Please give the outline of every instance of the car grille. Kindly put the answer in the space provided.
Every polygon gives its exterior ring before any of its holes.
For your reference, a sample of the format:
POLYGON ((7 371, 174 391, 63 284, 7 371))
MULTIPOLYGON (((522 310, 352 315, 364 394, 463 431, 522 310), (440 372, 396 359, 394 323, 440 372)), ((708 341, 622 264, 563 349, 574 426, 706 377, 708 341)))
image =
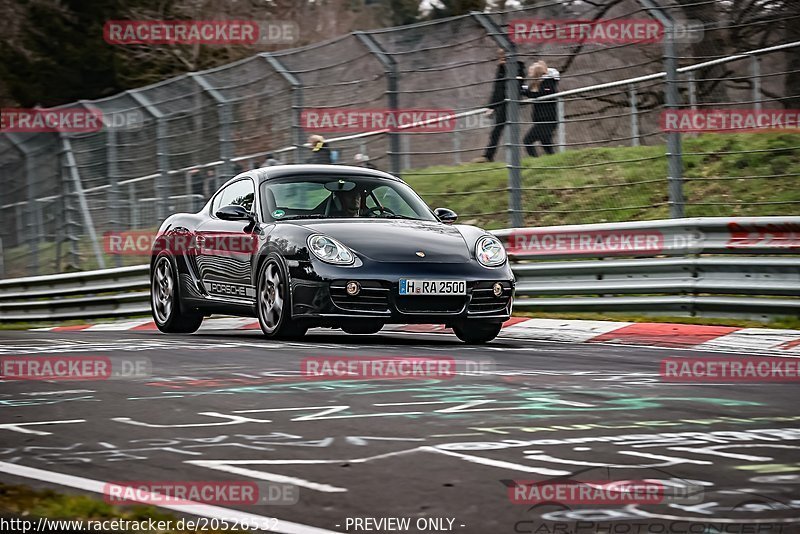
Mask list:
POLYGON ((468 313, 492 313, 503 312, 507 307, 511 298, 512 291, 510 283, 502 282, 504 290, 499 298, 494 296, 492 287, 495 282, 479 282, 473 287, 472 294, 472 298, 468 308, 468 313))
POLYGON ((389 313, 389 297, 390 289, 382 287, 379 282, 373 281, 358 281, 361 285, 361 292, 356 296, 348 296, 345 288, 348 281, 335 281, 331 283, 330 288, 331 299, 336 306, 344 310, 356 312, 389 313))
POLYGON ((407 313, 457 313, 463 310, 466 300, 465 296, 420 296, 396 296, 396 305, 399 311, 407 313))

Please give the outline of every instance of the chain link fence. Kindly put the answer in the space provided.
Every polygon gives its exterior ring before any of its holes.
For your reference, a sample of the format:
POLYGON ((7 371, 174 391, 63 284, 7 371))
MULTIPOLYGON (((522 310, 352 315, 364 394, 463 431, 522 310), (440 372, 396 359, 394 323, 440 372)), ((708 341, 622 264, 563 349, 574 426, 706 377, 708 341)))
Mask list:
POLYGON ((171 212, 198 210, 222 182, 241 171, 261 166, 268 152, 284 163, 304 163, 310 154, 303 110, 414 109, 445 110, 453 116, 452 128, 324 133, 340 164, 353 164, 356 154, 367 154, 373 165, 404 177, 431 205, 456 207, 462 221, 492 228, 720 215, 783 215, 797 212, 800 136, 795 133, 725 134, 665 133, 660 122, 663 110, 800 108, 799 14, 790 1, 752 12, 734 11, 735 5, 709 0, 653 3, 649 0, 611 0, 602 4, 549 2, 502 13, 478 13, 395 28, 359 32, 301 48, 261 54, 207 71, 193 73, 96 101, 76 104, 99 109, 111 123, 97 133, 0 133, 0 229, 5 277, 141 263, 141 258, 109 256, 101 252, 104 232, 154 228, 171 212), (655 42, 604 43, 515 40, 509 30, 516 20, 651 21, 676 30, 655 42), (528 67, 544 60, 557 84, 556 94, 531 97, 528 67), (503 77, 501 102, 494 101, 498 50, 509 66, 522 62, 523 81, 510 68, 503 77), (555 114, 543 137, 536 109, 555 114), (495 127, 503 131, 496 142, 489 141, 495 127), (487 158, 487 146, 494 144, 497 150, 487 158))

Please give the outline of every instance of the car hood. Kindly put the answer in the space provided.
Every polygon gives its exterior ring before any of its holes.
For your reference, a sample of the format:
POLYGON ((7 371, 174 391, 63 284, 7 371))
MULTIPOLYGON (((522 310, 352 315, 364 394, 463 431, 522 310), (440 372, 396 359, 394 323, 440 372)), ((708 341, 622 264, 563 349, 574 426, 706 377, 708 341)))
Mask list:
POLYGON ((412 262, 463 263, 470 260, 471 255, 464 238, 457 228, 433 221, 409 220, 378 220, 374 219, 356 220, 341 220, 331 221, 327 220, 311 223, 304 222, 303 226, 316 233, 323 234, 336 239, 350 248, 360 256, 379 262, 412 262), (424 253, 424 257, 419 257, 418 252, 424 253))

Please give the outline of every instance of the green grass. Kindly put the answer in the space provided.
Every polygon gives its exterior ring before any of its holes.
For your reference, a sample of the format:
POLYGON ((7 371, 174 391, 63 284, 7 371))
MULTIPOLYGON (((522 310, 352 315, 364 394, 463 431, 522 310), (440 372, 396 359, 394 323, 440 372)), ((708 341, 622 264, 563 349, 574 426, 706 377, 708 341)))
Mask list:
MULTIPOLYGON (((642 147, 589 148, 522 160, 523 207, 526 226, 590 223, 669 218, 665 145, 642 147)), ((800 204, 799 176, 779 176, 800 173, 800 134, 710 134, 683 137, 686 216, 710 216, 796 215, 800 204)), ((409 171, 402 176, 433 207, 446 206, 460 213, 461 222, 478 224, 490 229, 508 227, 508 172, 503 163, 472 163, 459 166, 441 166, 409 171)))
MULTIPOLYGON (((47 489, 35 489, 25 486, 0 483, 0 516, 7 518, 31 519, 40 517, 52 519, 75 520, 102 520, 123 519, 131 521, 146 521, 151 518, 155 521, 170 521, 175 526, 180 517, 170 513, 166 513, 155 507, 138 505, 126 506, 117 506, 111 505, 98 498, 80 494, 66 494, 47 489)), ((183 534, 199 532, 210 533, 219 533, 219 530, 171 530, 159 531, 168 534, 183 534)), ((126 532, 136 532, 130 529, 126 532)), ((227 532, 242 532, 232 530, 227 532)), ((141 532, 154 532, 142 530, 141 532)))

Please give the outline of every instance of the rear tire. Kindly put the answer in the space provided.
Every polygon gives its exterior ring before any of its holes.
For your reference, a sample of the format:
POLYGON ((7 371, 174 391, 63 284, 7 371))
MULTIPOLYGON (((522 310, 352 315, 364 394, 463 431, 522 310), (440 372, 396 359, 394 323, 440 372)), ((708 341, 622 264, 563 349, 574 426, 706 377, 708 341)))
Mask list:
POLYGON ((291 301, 287 275, 282 262, 277 255, 271 254, 259 270, 256 292, 256 306, 260 326, 265 336, 271 339, 300 339, 306 334, 308 327, 292 320, 290 306, 291 301))
POLYGON ((458 338, 468 344, 483 344, 492 340, 497 337, 502 327, 502 323, 487 323, 480 321, 468 321, 459 325, 453 325, 453 331, 458 338))
POLYGON ((382 322, 366 321, 359 322, 341 325, 341 329, 348 334, 361 335, 366 335, 378 333, 383 328, 384 324, 382 322))
POLYGON ((182 310, 176 264, 168 254, 162 252, 156 257, 151 275, 151 311, 157 328, 163 333, 192 333, 198 330, 203 320, 202 314, 196 313, 186 313, 182 310))

